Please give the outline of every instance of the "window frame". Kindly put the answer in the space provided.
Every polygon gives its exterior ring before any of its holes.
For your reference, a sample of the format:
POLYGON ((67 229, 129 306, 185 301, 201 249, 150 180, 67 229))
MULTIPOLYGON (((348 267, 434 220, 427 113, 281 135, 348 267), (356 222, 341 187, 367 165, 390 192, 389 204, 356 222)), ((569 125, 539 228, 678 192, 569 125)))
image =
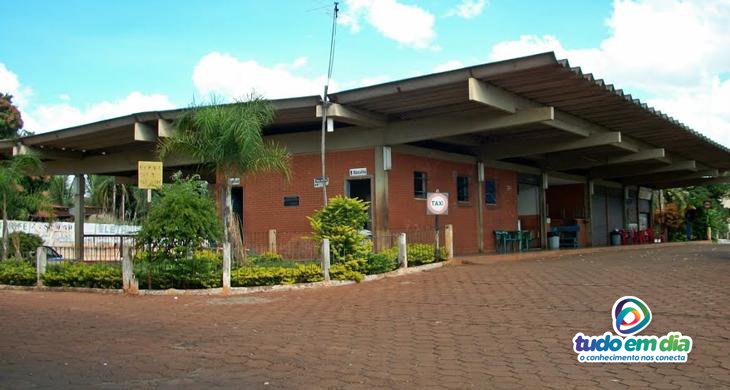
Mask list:
POLYGON ((470 203, 470 184, 471 178, 467 175, 456 175, 456 195, 458 203, 470 203), (462 196, 460 183, 461 179, 465 185, 465 198, 461 200, 461 194, 462 196))
POLYGON ((413 195, 415 199, 426 199, 428 191, 427 188, 428 176, 427 172, 423 171, 413 171, 413 195), (416 177, 419 173, 421 176, 421 187, 420 191, 416 187, 416 177), (422 192, 422 194, 418 193, 422 192))
POLYGON ((484 201, 487 206, 496 206, 498 203, 497 179, 485 179, 484 184, 484 201), (490 195, 489 186, 490 182, 492 186, 492 194, 493 202, 489 202, 489 193, 490 195))

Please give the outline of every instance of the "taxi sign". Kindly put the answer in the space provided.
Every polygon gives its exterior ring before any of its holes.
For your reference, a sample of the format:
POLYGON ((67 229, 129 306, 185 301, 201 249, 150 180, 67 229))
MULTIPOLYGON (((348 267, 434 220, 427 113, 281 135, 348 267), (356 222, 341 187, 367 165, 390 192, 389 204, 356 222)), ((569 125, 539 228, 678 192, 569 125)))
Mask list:
POLYGON ((138 161, 138 187, 141 189, 156 189, 161 188, 162 184, 163 171, 162 166, 163 168, 162 162, 156 161, 138 161))
POLYGON ((448 193, 436 192, 429 192, 427 195, 427 215, 448 215, 448 193))

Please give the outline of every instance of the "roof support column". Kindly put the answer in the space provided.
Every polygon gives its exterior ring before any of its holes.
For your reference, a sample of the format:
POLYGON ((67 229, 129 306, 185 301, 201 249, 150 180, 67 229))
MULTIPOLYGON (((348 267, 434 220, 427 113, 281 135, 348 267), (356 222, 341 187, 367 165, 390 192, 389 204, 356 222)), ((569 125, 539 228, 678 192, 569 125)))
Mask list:
POLYGON ((477 224, 477 244, 479 253, 484 253, 484 215, 485 193, 484 195, 485 187, 485 166, 483 162, 476 162, 477 176, 477 186, 476 208, 477 216, 476 220, 477 224))
POLYGON ((548 217, 547 206, 546 191, 548 187, 548 174, 545 172, 540 173, 539 201, 540 231, 540 244, 541 248, 546 249, 547 247, 547 221, 548 217))
POLYGON ((391 242, 386 239, 389 237, 389 227, 388 184, 389 172, 392 163, 390 146, 378 146, 374 148, 375 173, 374 176, 374 190, 373 215, 374 219, 373 223, 376 239, 375 244, 377 252, 384 249, 391 242))
POLYGON ((594 179, 588 179, 585 184, 584 189, 584 206, 586 234, 588 245, 591 246, 593 241, 592 226, 592 207, 593 203, 594 179))
POLYGON ((85 178, 83 174, 77 174, 75 178, 76 187, 74 197, 74 237, 75 259, 78 261, 84 261, 84 224, 85 210, 84 206, 85 184, 85 178))

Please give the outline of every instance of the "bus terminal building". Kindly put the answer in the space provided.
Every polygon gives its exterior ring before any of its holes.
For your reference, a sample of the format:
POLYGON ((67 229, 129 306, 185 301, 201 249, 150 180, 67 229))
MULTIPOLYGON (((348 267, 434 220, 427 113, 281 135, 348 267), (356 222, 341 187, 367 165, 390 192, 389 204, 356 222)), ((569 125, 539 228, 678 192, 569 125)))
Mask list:
MULTIPOLYGON (((326 133, 327 195, 347 195, 371 202, 371 228, 376 246, 387 246, 387 239, 400 232, 414 235, 434 229, 434 217, 426 214, 425 194, 437 191, 449 194, 449 210, 440 223, 453 225, 456 255, 495 251, 495 230, 531 230, 533 248, 545 247, 551 226, 578 226, 578 246, 607 246, 612 229, 643 230, 652 226, 651 190, 730 181, 730 151, 610 84, 593 77, 549 52, 329 94, 326 115, 334 121, 334 131, 326 133)), ((242 217, 244 236, 253 241, 271 229, 276 229, 280 248, 310 230, 307 217, 322 206, 322 189, 314 187, 314 179, 321 175, 320 158, 322 99, 318 95, 270 101, 276 109, 275 121, 263 131, 266 137, 286 146, 292 155, 292 178, 288 182, 275 173, 244 176, 232 190, 233 210, 242 217)), ((172 135, 172 123, 183 110, 139 113, 0 143, 5 155, 36 151, 43 157, 46 174, 95 174, 116 176, 119 182, 136 183, 137 162, 158 160, 155 149, 158 138, 172 135)), ((174 171, 198 172, 210 182, 216 182, 216 173, 201 171, 200 163, 180 156, 163 161, 166 180, 174 171)), ((77 237, 83 238, 83 225, 77 222, 77 237)))

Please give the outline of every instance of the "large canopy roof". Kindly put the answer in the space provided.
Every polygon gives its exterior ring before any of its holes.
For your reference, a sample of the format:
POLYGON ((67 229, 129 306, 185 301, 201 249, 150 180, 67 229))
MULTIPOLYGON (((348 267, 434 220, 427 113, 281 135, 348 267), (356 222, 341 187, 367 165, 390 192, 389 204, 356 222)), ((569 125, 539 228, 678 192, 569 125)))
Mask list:
MULTIPOLYGON (((617 88, 548 53, 480 65, 329 94, 328 115, 335 119, 339 134, 354 134, 369 129, 376 143, 405 143, 473 155, 482 159, 518 163, 543 169, 612 180, 627 184, 648 184, 656 188, 725 180, 724 171, 730 169, 730 150, 617 88)), ((7 155, 29 149, 39 149, 50 167, 72 166, 54 172, 82 171, 84 164, 59 163, 66 160, 105 162, 104 157, 123 155, 129 160, 151 155, 157 137, 170 135, 171 124, 184 109, 144 112, 13 140, 0 141, 0 150, 7 155)), ((319 95, 271 101, 276 110, 275 121, 264 132, 271 135, 317 131, 321 122, 321 100, 319 95)), ((108 157, 109 162, 102 173, 118 174, 127 168, 117 168, 108 157)))

